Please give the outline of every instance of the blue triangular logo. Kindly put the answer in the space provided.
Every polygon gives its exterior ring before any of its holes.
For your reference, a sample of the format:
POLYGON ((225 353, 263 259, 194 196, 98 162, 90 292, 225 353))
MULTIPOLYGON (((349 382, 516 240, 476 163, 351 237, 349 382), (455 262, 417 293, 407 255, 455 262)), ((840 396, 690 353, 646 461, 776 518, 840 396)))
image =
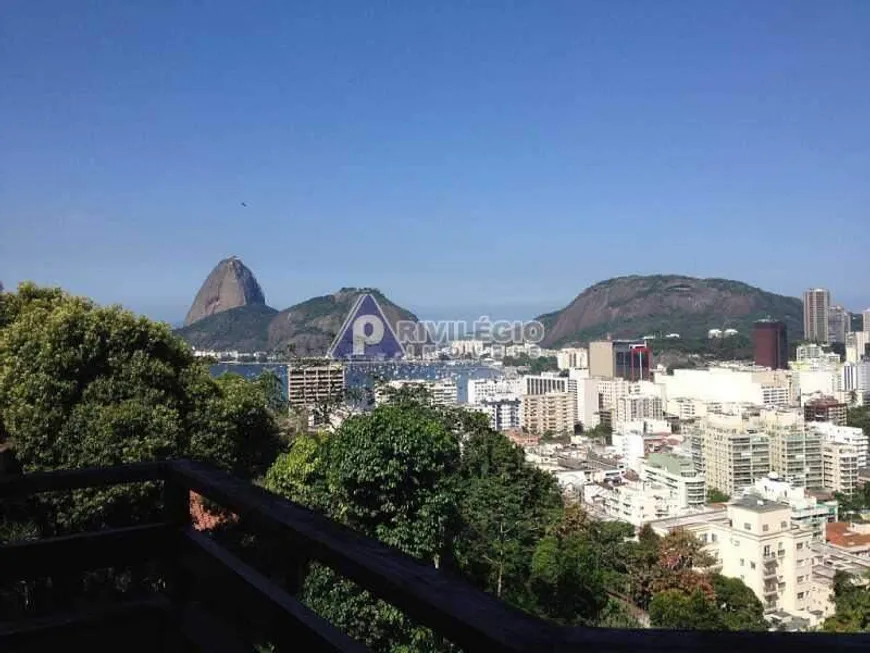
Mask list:
POLYGON ((353 359, 395 359, 404 357, 405 352, 394 331, 375 298, 370 294, 363 294, 358 298, 328 351, 329 357, 342 360, 353 359))

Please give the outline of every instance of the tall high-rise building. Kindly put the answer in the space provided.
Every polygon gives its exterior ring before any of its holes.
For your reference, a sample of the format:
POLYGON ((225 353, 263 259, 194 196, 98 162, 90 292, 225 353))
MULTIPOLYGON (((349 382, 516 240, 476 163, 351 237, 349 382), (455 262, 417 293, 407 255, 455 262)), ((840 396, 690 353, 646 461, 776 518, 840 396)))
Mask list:
POLYGON ((850 313, 841 306, 833 306, 829 308, 828 319, 828 341, 831 343, 845 343, 846 335, 850 330, 850 322, 851 318, 850 313))
POLYGON ((828 318, 830 306, 830 292, 824 289, 817 288, 806 290, 803 295, 804 321, 804 339, 813 342, 828 343, 828 318))
POLYGON ((865 332, 870 332, 870 308, 867 309, 862 312, 862 330, 865 332))
POLYGON ((788 352, 787 327, 783 322, 767 319, 755 322, 753 330, 754 356, 754 364, 774 369, 788 369, 788 352))

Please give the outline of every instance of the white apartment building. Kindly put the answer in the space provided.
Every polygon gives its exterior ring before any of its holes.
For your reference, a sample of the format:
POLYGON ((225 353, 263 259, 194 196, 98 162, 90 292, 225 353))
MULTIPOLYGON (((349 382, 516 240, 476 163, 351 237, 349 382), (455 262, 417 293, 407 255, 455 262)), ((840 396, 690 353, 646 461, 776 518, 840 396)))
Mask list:
POLYGON ((759 422, 761 427, 769 437, 770 469, 798 487, 817 488, 823 487, 823 481, 821 455, 821 437, 818 433, 807 428, 802 414, 796 411, 772 410, 760 411, 759 422))
POLYGON ((594 428, 600 423, 599 408, 599 394, 598 387, 599 379, 594 377, 581 377, 580 374, 588 374, 588 370, 571 369, 568 376, 577 382, 577 417, 579 422, 581 422, 586 430, 594 428))
POLYGON ((858 468, 868 467, 868 453, 870 453, 870 446, 868 446, 868 438, 861 428, 837 425, 831 422, 808 422, 807 427, 820 435, 824 442, 828 442, 852 446, 856 449, 858 468))
MULTIPOLYGON (((870 345, 870 331, 866 331, 866 323, 865 330, 846 334, 846 362, 853 363, 860 362, 869 343, 870 345)), ((864 320, 867 320, 866 311, 864 320)))
POLYGON ((663 420, 663 410, 661 398, 657 396, 633 394, 620 397, 615 402, 613 420, 614 424, 630 422, 647 419, 656 420, 663 420))
POLYGON ((706 502, 706 482, 704 476, 696 472, 691 459, 683 458, 669 454, 652 453, 647 458, 642 467, 641 477, 646 482, 654 486, 666 487, 670 491, 678 509, 682 510, 702 508, 706 502))
POLYGON ((708 410, 708 403, 697 399, 681 398, 674 398, 667 401, 665 412, 669 415, 677 416, 681 421, 689 421, 697 419, 706 415, 708 410))
POLYGON ((519 429, 522 425, 522 400, 518 397, 513 398, 507 398, 485 399, 477 403, 469 405, 469 408, 484 413, 489 417, 490 427, 494 430, 502 432, 510 430, 519 429))
POLYGON ((625 482, 602 489, 599 495, 599 499, 603 499, 603 510, 608 517, 629 523, 638 528, 648 522, 674 515, 679 511, 669 489, 664 487, 642 482, 625 482))
POLYGON ((520 378, 479 378, 477 379, 469 379, 467 383, 467 403, 472 404, 477 404, 484 401, 488 401, 513 398, 518 399, 522 393, 523 383, 520 378))
POLYGON ((598 391, 600 395, 600 404, 602 409, 609 410, 615 410, 617 400, 623 397, 643 394, 661 397, 662 395, 660 386, 650 381, 631 381, 617 377, 615 378, 600 378, 598 382, 598 391))
POLYGON ((867 309, 862 312, 862 328, 864 332, 870 333, 870 308, 867 309))
POLYGON ((611 436, 612 446, 617 456, 621 458, 625 466, 638 472, 641 470, 646 454, 644 433, 640 430, 636 429, 626 429, 621 425, 611 436))
POLYGON ((576 348, 565 348, 558 350, 556 356, 557 360, 557 364, 560 370, 573 369, 588 369, 588 349, 580 347, 576 348))
POLYGON ((825 542, 825 525, 838 519, 838 505, 836 501, 831 501, 819 503, 815 497, 807 496, 805 488, 796 486, 781 479, 777 473, 773 472, 767 476, 757 480, 755 484, 745 491, 744 496, 759 496, 767 500, 788 504, 791 509, 791 524, 810 529, 813 535, 813 541, 825 542))
POLYGON ((815 343, 808 343, 806 344, 798 345, 796 349, 796 361, 799 363, 822 359, 826 355, 822 346, 815 343))
POLYGON ((551 392, 544 394, 524 394, 521 401, 522 421, 523 428, 530 433, 541 435, 548 433, 558 434, 563 433, 573 433, 576 422, 576 410, 577 406, 576 397, 576 392, 551 392))
POLYGON ((483 354, 484 350, 488 344, 486 341, 475 339, 462 339, 458 340, 454 340, 450 342, 450 352, 453 357, 469 357, 478 358, 483 354))
POLYGON ((796 387, 788 370, 771 370, 755 368, 737 369, 730 367, 715 367, 708 369, 676 369, 672 375, 657 375, 656 382, 661 388, 663 398, 667 401, 680 398, 697 400, 707 403, 743 403, 759 405, 786 405, 796 401, 796 387))
POLYGON ((857 447, 847 444, 825 441, 822 446, 823 487, 827 489, 849 495, 853 494, 858 484, 859 454, 857 447))
POLYGON ((692 435, 692 449, 697 471, 705 474, 708 487, 717 489, 732 496, 753 484, 757 480, 770 472, 770 444, 768 435, 761 431, 758 425, 740 414, 709 413, 700 423, 698 428, 692 435))
POLYGON ((809 610, 813 560, 813 553, 810 547, 812 540, 812 530, 791 524, 791 507, 787 504, 769 501, 759 497, 747 496, 733 502, 727 506, 728 522, 711 523, 702 537, 721 564, 721 572, 724 576, 741 579, 758 597, 766 611, 782 610, 791 614, 805 613, 809 610))
POLYGON ((572 393, 576 398, 577 388, 577 380, 566 377, 562 377, 555 373, 545 373, 540 375, 524 375, 522 378, 523 387, 522 392, 525 395, 540 395, 550 393, 572 393))
MULTIPOLYGON (((428 380, 416 379, 402 379, 392 380, 387 383, 388 387, 394 389, 400 389, 404 387, 416 386, 424 388, 431 394, 434 404, 438 405, 449 406, 456 405, 458 398, 458 390, 455 380, 449 379, 428 380)), ((383 392, 376 397, 376 403, 380 403, 383 399, 383 392)))

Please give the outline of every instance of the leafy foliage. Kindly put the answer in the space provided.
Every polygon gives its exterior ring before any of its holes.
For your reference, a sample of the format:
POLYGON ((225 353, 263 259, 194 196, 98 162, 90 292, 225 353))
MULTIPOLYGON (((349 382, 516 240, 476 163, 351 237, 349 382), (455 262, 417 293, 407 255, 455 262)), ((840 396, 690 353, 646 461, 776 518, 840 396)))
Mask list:
POLYGON ((730 500, 730 496, 716 488, 710 487, 707 492, 707 501, 710 503, 725 503, 730 500))
MULTIPOLYGON (((105 466, 183 456, 210 461, 235 474, 250 477, 260 473, 274 457, 278 443, 273 411, 274 397, 267 381, 251 383, 234 376, 214 381, 182 341, 171 334, 169 328, 116 307, 99 307, 86 299, 70 296, 57 289, 43 289, 23 283, 17 293, 0 294, 0 418, 19 463, 26 472, 90 466, 105 466)), ((133 521, 158 504, 153 486, 146 484, 95 489, 40 497, 40 527, 62 531, 133 521)))
POLYGON ((676 589, 669 589, 654 595, 649 607, 650 621, 653 626, 659 628, 687 630, 721 630, 726 628, 721 615, 713 601, 699 589, 689 593, 676 589))
POLYGON ((823 630, 830 632, 865 632, 870 631, 870 591, 865 583, 855 581, 843 572, 837 571, 834 578, 834 592, 835 614, 827 619, 823 626, 823 630))

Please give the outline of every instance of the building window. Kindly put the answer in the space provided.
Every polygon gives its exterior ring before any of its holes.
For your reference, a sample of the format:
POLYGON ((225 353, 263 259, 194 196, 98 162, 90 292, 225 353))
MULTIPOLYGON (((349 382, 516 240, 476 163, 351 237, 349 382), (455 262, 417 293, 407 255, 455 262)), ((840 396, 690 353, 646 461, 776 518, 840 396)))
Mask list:
POLYGON ((786 521, 782 521, 781 524, 781 529, 785 529, 788 527, 788 523, 786 521))
POLYGON ((711 542, 717 542, 717 535, 714 533, 713 532, 710 536, 711 542))
POLYGON ((803 583, 805 579, 805 576, 798 576, 797 578, 797 582, 799 583, 803 583))
POLYGON ((804 544, 803 542, 799 542, 796 547, 798 551, 799 550, 802 550, 804 546, 804 544))
POLYGON ((744 529, 748 531, 751 531, 751 524, 749 523, 744 523, 744 529))
POLYGON ((756 563, 754 562, 750 562, 750 567, 751 569, 755 569, 756 567, 756 563))
POLYGON ((741 567, 745 566, 745 561, 744 559, 740 559, 740 565, 741 567))
POLYGON ((770 555, 771 551, 770 552, 770 547, 768 544, 766 547, 765 545, 763 552, 764 556, 766 556, 770 555))
POLYGON ((797 594, 797 598, 798 600, 802 600, 804 597, 804 592, 800 592, 798 593, 797 594))
POLYGON ((762 527, 763 532, 767 532, 769 530, 769 526, 768 524, 764 524, 762 527))

